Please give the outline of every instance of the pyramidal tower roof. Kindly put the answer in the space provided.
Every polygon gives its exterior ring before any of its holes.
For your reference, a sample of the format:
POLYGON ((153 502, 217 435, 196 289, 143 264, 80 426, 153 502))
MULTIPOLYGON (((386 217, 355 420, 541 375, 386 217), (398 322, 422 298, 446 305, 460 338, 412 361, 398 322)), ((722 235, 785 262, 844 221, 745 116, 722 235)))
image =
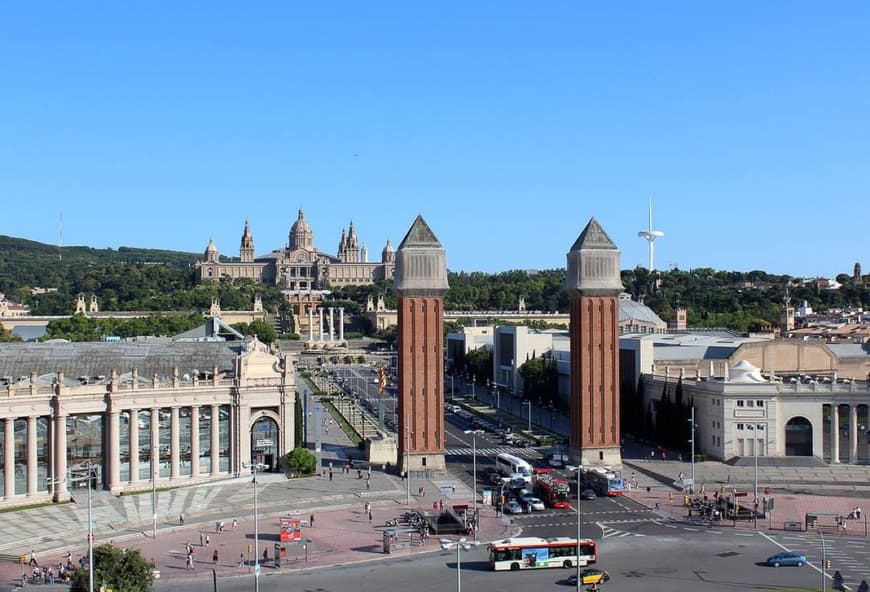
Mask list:
POLYGON ((446 252, 422 216, 418 215, 396 251, 396 262, 393 289, 401 297, 414 296, 425 297, 432 296, 443 296, 449 288, 447 277, 446 252))
POLYGON ((610 249, 617 250, 615 243, 610 238, 593 216, 570 249, 571 252, 583 249, 610 249))
POLYGON ((620 260, 620 252, 614 243, 595 219, 591 218, 584 229, 574 243, 567 255, 566 290, 586 296, 615 296, 624 289, 621 281, 620 260))
POLYGON ((412 225, 404 238, 400 244, 399 249, 415 246, 425 246, 441 248, 440 243, 429 226, 425 221, 422 216, 418 214, 412 225))

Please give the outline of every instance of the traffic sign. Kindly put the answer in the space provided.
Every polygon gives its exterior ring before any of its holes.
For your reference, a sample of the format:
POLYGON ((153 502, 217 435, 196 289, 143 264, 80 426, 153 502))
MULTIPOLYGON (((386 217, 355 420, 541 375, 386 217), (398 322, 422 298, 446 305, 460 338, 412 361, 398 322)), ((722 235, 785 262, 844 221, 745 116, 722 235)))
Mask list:
POLYGON ((748 495, 748 492, 734 492, 734 497, 744 497, 748 495))
POLYGON ((259 576, 261 571, 261 568, 259 563, 258 561, 255 565, 255 568, 254 572, 256 576, 259 576))

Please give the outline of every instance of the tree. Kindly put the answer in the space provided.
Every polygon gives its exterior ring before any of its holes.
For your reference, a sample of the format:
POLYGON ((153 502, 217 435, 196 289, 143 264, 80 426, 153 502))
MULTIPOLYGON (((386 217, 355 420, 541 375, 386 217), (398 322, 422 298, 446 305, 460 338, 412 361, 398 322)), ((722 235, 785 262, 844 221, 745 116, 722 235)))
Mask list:
POLYGON ((285 461, 290 471, 291 475, 310 474, 316 472, 316 458, 308 449, 301 447, 297 447, 285 455, 285 461))
MULTIPOLYGON (((94 548, 94 586, 103 586, 116 592, 148 592, 152 591, 155 564, 144 559, 139 550, 130 548, 124 550, 107 543, 94 548)), ((89 584, 89 572, 87 567, 73 571, 71 592, 87 592, 89 584)))

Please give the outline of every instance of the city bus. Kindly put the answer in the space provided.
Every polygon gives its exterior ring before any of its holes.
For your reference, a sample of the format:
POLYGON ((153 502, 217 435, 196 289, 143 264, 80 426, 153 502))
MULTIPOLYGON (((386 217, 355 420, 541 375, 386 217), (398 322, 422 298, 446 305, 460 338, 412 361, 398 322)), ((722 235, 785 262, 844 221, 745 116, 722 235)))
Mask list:
POLYGON ((517 537, 491 543, 489 547, 489 565, 495 571, 506 570, 534 569, 556 567, 568 568, 592 564, 597 561, 597 543, 590 539, 582 539, 578 540, 570 537, 517 537))
POLYGON ((544 502, 548 506, 552 508, 570 508, 570 503, 569 499, 570 493, 569 485, 567 480, 554 477, 548 474, 540 475, 535 484, 535 492, 544 502))
POLYGON ((532 467, 527 461, 508 453, 499 453, 496 458, 495 463, 496 468, 500 474, 506 477, 520 477, 527 483, 531 483, 532 467))
POLYGON ((624 491, 624 484, 620 474, 604 468, 592 468, 585 473, 585 477, 586 487, 594 490, 598 495, 605 496, 616 496, 623 495, 624 491))

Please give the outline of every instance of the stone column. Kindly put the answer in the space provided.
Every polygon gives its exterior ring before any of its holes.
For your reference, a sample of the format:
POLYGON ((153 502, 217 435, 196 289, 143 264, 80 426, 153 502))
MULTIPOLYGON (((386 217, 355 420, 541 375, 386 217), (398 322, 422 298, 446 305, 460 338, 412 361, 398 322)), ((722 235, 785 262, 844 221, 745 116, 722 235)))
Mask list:
POLYGON ((319 315, 319 339, 321 342, 324 341, 324 320, 323 309, 319 307, 318 311, 319 315))
POLYGON ((33 496, 38 494, 38 473, 37 468, 38 464, 37 455, 37 417, 31 416, 27 418, 27 441, 26 445, 27 455, 27 496, 33 496))
POLYGON ((857 464, 858 448, 858 412, 857 405, 853 404, 849 406, 850 412, 849 432, 850 434, 850 445, 849 460, 850 464, 857 464))
POLYGON ((56 482, 54 486, 54 501, 63 501, 67 499, 68 490, 67 473, 67 444, 66 415, 61 413, 59 404, 55 409, 54 426, 54 450, 53 454, 54 474, 54 478, 56 482))
POLYGON ((309 304, 308 309, 309 338, 309 342, 313 342, 314 338, 314 329, 313 324, 314 320, 313 315, 313 307, 309 304))
POLYGON ((139 438, 138 409, 132 409, 129 411, 130 417, 130 426, 129 430, 130 448, 130 456, 129 460, 130 474, 130 482, 132 483, 139 480, 139 438))
POLYGON ((338 323, 339 341, 344 343, 344 328, 343 324, 344 316, 344 308, 339 306, 339 319, 338 323))
POLYGON ((191 470, 190 477, 199 477, 199 457, 200 453, 199 446, 199 420, 200 406, 193 406, 191 409, 191 470))
MULTIPOLYGON (((7 417, 4 421, 4 443, 5 479, 4 496, 7 501, 11 499, 15 493, 15 476, 14 463, 15 459, 14 430, 14 417, 7 417)), ((65 473, 58 474, 58 479, 65 477, 65 473)))
POLYGON ((159 408, 151 408, 150 412, 151 414, 151 475, 148 477, 156 480, 159 476, 159 448, 160 444, 159 437, 159 408))
POLYGON ((839 439, 840 435, 839 430, 839 406, 834 402, 831 407, 831 463, 840 463, 839 454, 839 439))
POLYGON ((171 451, 170 453, 171 457, 170 479, 178 479, 180 472, 179 462, 180 458, 179 433, 179 408, 174 406, 171 409, 170 447, 171 451))
POLYGON ((107 459, 108 481, 110 491, 114 491, 119 488, 120 482, 120 413, 113 398, 110 404, 111 406, 108 415, 108 432, 109 430, 108 446, 109 446, 107 459))
POLYGON ((330 306, 329 310, 328 329, 328 339, 331 343, 334 339, 334 308, 330 306))
POLYGON ((220 446, 219 435, 219 406, 213 404, 211 407, 211 458, 210 472, 213 477, 219 473, 219 450, 220 446))

